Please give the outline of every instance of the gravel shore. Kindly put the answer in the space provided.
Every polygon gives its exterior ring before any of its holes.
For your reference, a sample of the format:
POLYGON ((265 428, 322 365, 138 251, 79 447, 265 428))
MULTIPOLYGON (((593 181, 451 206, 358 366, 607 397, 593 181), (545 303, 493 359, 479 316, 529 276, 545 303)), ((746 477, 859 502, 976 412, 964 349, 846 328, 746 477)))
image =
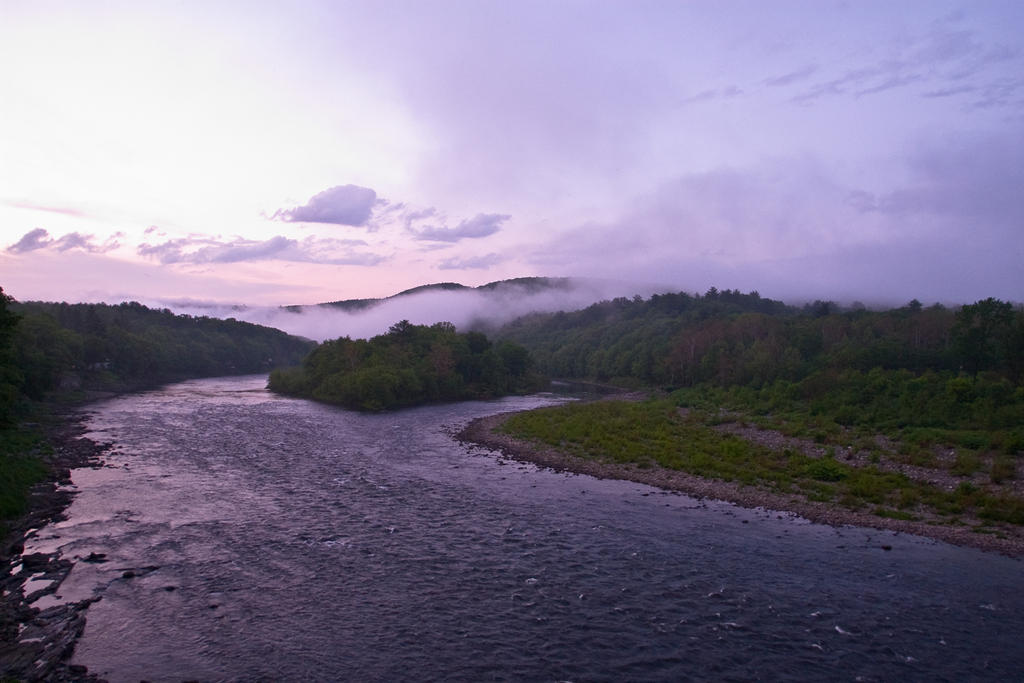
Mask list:
POLYGON ((24 554, 25 540, 33 531, 61 519, 74 494, 69 488, 71 469, 99 465, 99 457, 108 447, 83 437, 86 431, 77 413, 63 413, 52 418, 52 424, 45 429, 52 453, 41 456, 51 470, 49 478, 35 486, 30 495, 28 513, 10 523, 0 551, 0 560, 4 567, 0 587, 0 674, 5 680, 40 681, 100 681, 83 667, 67 664, 75 643, 85 627, 85 610, 93 600, 56 605, 41 609, 31 604, 45 596, 55 593, 73 566, 73 562, 56 554, 24 554))
POLYGON ((811 521, 834 526, 860 526, 917 535, 954 544, 1024 558, 1024 534, 1018 526, 1000 529, 1001 535, 976 532, 971 527, 885 518, 824 503, 810 501, 800 496, 776 493, 756 487, 698 477, 682 472, 654 466, 642 468, 634 465, 604 462, 567 454, 545 444, 524 441, 496 431, 513 413, 503 413, 474 420, 455 436, 464 443, 502 452, 510 458, 558 470, 589 475, 597 478, 627 480, 678 492, 699 498, 707 498, 730 502, 746 508, 761 508, 795 513, 811 521))

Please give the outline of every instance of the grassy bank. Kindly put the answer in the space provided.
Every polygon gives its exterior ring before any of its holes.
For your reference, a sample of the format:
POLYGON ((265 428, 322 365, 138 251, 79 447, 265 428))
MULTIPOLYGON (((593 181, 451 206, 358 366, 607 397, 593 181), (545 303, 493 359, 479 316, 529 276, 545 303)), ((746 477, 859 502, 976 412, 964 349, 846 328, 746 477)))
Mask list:
POLYGON ((25 513, 29 490, 33 485, 45 479, 48 473, 48 468, 38 456, 49 449, 41 433, 37 430, 25 428, 10 428, 0 430, 0 533, 6 533, 6 522, 25 513))
POLYGON ((967 438, 962 429, 933 434, 928 447, 921 446, 915 431, 906 438, 869 432, 867 425, 855 430, 822 415, 811 415, 809 409, 777 414, 752 411, 753 405, 699 392, 683 392, 664 399, 634 403, 611 401, 567 405, 526 412, 509 417, 502 430, 511 436, 553 446, 580 457, 680 471, 700 477, 742 484, 883 517, 940 524, 968 524, 980 532, 1000 533, 1004 525, 1024 525, 1024 500, 1018 482, 1016 456, 948 445, 967 438), (920 457, 922 448, 930 448, 931 458, 920 457), (964 466, 965 458, 977 466, 964 466))

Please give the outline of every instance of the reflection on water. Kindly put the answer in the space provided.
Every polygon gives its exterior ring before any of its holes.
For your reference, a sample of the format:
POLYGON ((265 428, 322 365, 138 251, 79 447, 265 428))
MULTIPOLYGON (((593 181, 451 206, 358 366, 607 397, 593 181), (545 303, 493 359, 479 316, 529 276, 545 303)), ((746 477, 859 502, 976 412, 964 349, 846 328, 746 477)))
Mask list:
POLYGON ((542 471, 482 451, 468 452, 447 435, 475 416, 551 403, 552 395, 434 406, 381 415, 364 415, 265 393, 263 376, 188 382, 91 406, 94 436, 117 444, 107 469, 76 472, 78 494, 66 522, 41 530, 31 551, 60 548, 67 558, 103 552, 106 562, 79 563, 57 593, 67 600, 98 593, 73 660, 112 680, 250 679, 327 680, 605 680, 767 679, 1008 680, 1024 672, 1024 574, 1018 561, 911 537, 859 529, 831 529, 785 515, 704 502, 638 485, 542 471))

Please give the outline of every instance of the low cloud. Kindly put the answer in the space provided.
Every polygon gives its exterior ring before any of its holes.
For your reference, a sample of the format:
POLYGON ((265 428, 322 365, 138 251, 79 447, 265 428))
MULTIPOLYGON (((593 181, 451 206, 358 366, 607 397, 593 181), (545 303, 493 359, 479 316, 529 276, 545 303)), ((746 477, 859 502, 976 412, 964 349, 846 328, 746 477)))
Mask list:
POLYGON ((415 324, 431 324, 443 321, 452 322, 460 331, 499 325, 531 312, 544 311, 577 310, 595 302, 620 296, 649 295, 662 289, 640 287, 630 283, 601 280, 575 280, 550 289, 538 289, 512 284, 490 290, 473 289, 441 291, 433 290, 385 299, 375 306, 358 311, 349 311, 329 305, 285 309, 274 307, 241 307, 210 303, 154 301, 152 305, 169 307, 176 312, 237 319, 278 328, 287 332, 319 341, 341 337, 367 338, 384 333, 397 321, 408 320, 415 324))
POLYGON ((503 257, 495 253, 491 253, 483 256, 460 258, 454 257, 443 260, 437 267, 441 270, 459 270, 480 269, 485 270, 504 261, 503 257))
POLYGON ((503 223, 509 219, 511 215, 493 214, 478 214, 472 218, 462 221, 454 228, 430 226, 414 233, 418 240, 454 243, 464 239, 476 239, 486 237, 500 231, 503 223))
POLYGON ((182 238, 170 240, 159 244, 141 244, 137 251, 139 255, 155 259, 164 264, 188 263, 193 264, 230 263, 275 260, 333 265, 376 265, 385 259, 381 255, 356 251, 352 248, 367 245, 362 240, 341 240, 310 238, 300 241, 282 236, 276 236, 264 241, 248 240, 240 238, 229 242, 206 238, 182 238))
POLYGON ((352 226, 365 226, 371 219, 375 206, 384 201, 377 198, 376 192, 372 189, 349 184, 329 188, 315 195, 304 205, 286 210, 279 210, 273 214, 272 218, 290 222, 321 223, 352 226))
POLYGON ((39 227, 28 232, 17 242, 9 246, 6 251, 10 253, 19 254, 42 250, 51 250, 61 252, 76 249, 91 253, 103 253, 118 248, 118 237, 123 237, 122 233, 117 234, 101 244, 97 243, 93 235, 86 235, 76 232, 68 233, 57 239, 51 238, 47 230, 39 227))
POLYGON ((577 276, 600 276, 647 280, 699 292, 711 286, 757 290, 768 296, 797 299, 845 297, 896 303, 914 298, 949 301, 952 297, 1024 299, 1024 194, 1024 169, 1018 161, 1024 153, 1024 137, 1014 134, 988 138, 941 139, 916 149, 905 161, 902 183, 883 191, 847 185, 827 166, 809 159, 775 160, 762 166, 682 176, 635 200, 616 220, 582 225, 535 248, 528 258, 535 270, 577 276))

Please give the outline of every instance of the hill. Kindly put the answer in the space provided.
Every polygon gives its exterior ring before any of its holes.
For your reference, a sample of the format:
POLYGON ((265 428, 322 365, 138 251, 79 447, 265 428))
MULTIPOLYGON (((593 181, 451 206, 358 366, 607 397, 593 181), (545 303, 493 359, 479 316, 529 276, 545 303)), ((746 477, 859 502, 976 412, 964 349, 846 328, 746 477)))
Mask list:
MULTIPOLYGON (((314 306, 335 308, 350 312, 358 312, 406 297, 435 292, 472 292, 523 294, 534 294, 549 290, 565 290, 571 288, 573 282, 568 278, 524 277, 491 282, 477 287, 471 287, 453 282, 444 282, 417 286, 384 298, 349 299, 317 304, 314 306)), ((302 312, 308 310, 310 306, 298 305, 283 307, 294 312, 302 312)))

